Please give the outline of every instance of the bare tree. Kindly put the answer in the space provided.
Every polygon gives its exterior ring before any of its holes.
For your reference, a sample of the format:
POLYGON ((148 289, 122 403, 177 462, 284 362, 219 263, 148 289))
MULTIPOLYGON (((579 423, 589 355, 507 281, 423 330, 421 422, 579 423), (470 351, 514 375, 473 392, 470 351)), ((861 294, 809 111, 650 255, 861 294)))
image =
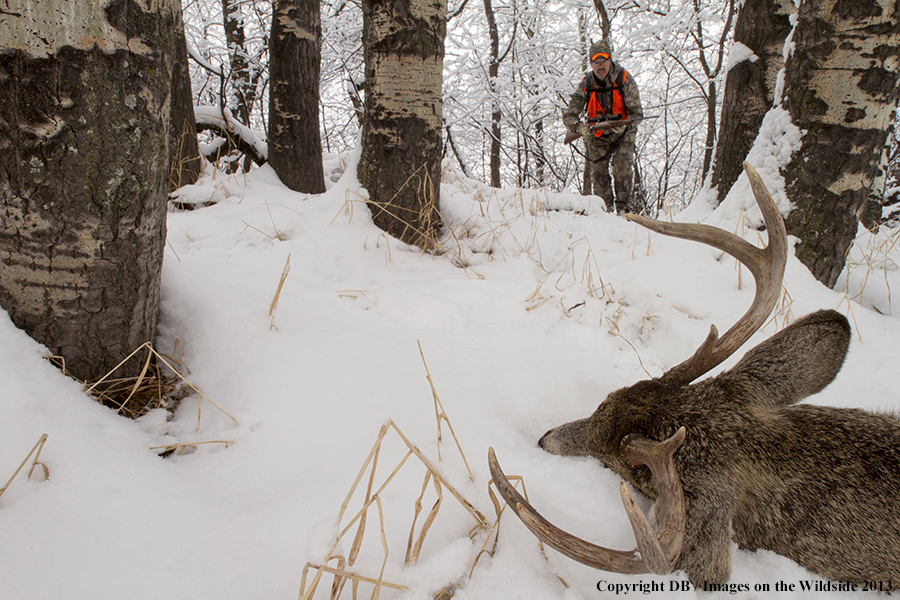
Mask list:
POLYGON ((369 193, 369 203, 375 224, 390 234, 406 242, 428 247, 432 246, 439 224, 439 201, 442 141, 442 74, 447 6, 445 0, 363 0, 363 42, 366 68, 365 113, 362 136, 362 153, 358 170, 359 180, 369 193))
POLYGON ((715 146, 717 130, 716 119, 718 107, 717 80, 722 73, 725 54, 725 48, 730 36, 733 19, 736 9, 735 0, 728 0, 726 6, 726 14, 724 23, 716 39, 711 43, 705 36, 702 0, 692 0, 695 24, 690 36, 695 43, 699 61, 705 78, 705 82, 697 81, 698 86, 702 91, 705 100, 707 125, 706 140, 701 177, 705 179, 711 167, 715 146), (714 48, 713 56, 708 56, 708 48, 714 48))
POLYGON ((783 104, 790 113, 794 124, 805 132, 801 147, 782 170, 788 196, 796 208, 788 217, 788 232, 801 238, 795 252, 817 279, 829 287, 833 286, 844 267, 847 253, 857 232, 858 220, 868 201, 880 201, 885 173, 885 143, 900 90, 897 59, 900 42, 900 24, 894 2, 887 0, 860 2, 807 0, 801 4, 792 39, 795 49, 787 61, 783 104))
MULTIPOLYGON (((48 11, 42 4, 21 0, 7 0, 0 24, 0 70, 4 79, 0 92, 0 269, 0 303, 16 325, 65 359, 66 369, 80 379, 94 379, 107 373, 142 343, 154 340, 158 316, 161 270, 165 238, 170 129, 170 90, 175 69, 181 2, 167 0, 146 7, 126 0, 98 3, 91 0, 70 0, 67 11, 48 11)), ((137 364, 122 369, 136 374, 137 364)))
POLYGON ((283 183, 292 190, 308 193, 321 193, 325 191, 319 118, 319 82, 322 39, 319 8, 319 0, 275 0, 270 41, 269 146, 269 161, 283 183))
POLYGON ((245 46, 246 36, 240 0, 221 0, 223 22, 226 41, 230 57, 230 79, 233 87, 236 103, 235 114, 245 126, 250 124, 250 117, 256 95, 255 79, 259 76, 254 74, 245 46))
POLYGON ((501 188, 500 165, 501 137, 501 124, 502 114, 499 95, 497 89, 497 81, 500 65, 505 59, 513 45, 517 21, 514 21, 513 32, 508 46, 501 56, 500 51, 500 43, 498 27, 493 7, 492 0, 484 0, 484 10, 487 23, 490 43, 490 53, 488 61, 488 84, 491 100, 491 115, 489 160, 490 164, 490 177, 491 187, 501 188))

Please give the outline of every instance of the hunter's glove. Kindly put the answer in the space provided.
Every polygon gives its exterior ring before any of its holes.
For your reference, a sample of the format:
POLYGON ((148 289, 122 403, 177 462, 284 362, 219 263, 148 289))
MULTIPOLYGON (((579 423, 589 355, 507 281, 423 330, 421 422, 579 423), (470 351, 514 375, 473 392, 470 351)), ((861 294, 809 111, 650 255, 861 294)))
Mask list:
POLYGON ((584 137, 593 137, 593 131, 587 123, 582 122, 577 125, 576 130, 577 133, 584 137))

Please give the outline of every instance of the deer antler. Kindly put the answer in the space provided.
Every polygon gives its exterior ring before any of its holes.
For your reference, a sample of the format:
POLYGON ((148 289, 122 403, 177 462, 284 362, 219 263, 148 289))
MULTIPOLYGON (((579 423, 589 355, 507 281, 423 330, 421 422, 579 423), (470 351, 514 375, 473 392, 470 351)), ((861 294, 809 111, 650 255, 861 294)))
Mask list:
POLYGON ((763 324, 777 302, 780 294, 787 256, 787 236, 784 222, 772 198, 755 169, 745 161, 743 165, 766 225, 769 240, 767 246, 761 249, 730 233, 708 225, 662 222, 635 215, 626 215, 627 219, 661 234, 699 242, 712 246, 729 254, 748 267, 756 283, 756 295, 748 311, 719 340, 716 326, 711 326, 709 335, 693 356, 663 374, 662 379, 672 384, 687 384, 711 370, 725 360, 750 338, 763 324))
POLYGON ((658 494, 657 516, 660 524, 658 531, 654 532, 646 517, 634 501, 624 482, 620 483, 620 492, 637 540, 638 551, 629 552, 609 549, 583 540, 556 527, 538 513, 509 482, 497 462, 493 448, 489 448, 489 466, 493 480, 500 494, 525 525, 542 541, 566 556, 591 567, 626 574, 641 574, 646 573, 665 574, 671 572, 681 552, 685 528, 685 507, 682 487, 674 465, 673 455, 683 442, 686 432, 684 426, 664 442, 655 442, 640 438, 625 438, 622 448, 623 456, 631 463, 649 466, 658 494))

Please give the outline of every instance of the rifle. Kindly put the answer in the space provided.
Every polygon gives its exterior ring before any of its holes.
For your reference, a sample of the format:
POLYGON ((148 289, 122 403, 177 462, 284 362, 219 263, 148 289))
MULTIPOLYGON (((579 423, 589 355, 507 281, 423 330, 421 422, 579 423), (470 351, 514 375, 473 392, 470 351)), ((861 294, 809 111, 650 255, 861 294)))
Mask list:
MULTIPOLYGON (((596 131, 625 126, 647 119, 657 118, 658 115, 647 116, 632 118, 624 118, 620 115, 612 115, 608 116, 603 116, 590 119, 588 121, 592 131, 596 131)), ((569 144, 582 136, 576 132, 568 131, 565 136, 564 143, 569 144)))

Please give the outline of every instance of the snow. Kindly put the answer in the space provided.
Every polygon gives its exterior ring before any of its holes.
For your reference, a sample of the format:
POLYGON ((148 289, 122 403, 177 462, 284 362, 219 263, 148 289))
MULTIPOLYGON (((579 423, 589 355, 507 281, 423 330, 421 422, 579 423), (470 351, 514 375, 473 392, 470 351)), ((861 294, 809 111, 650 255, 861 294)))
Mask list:
MULTIPOLYGON (((610 547, 633 549, 634 538, 618 497, 617 477, 592 460, 549 456, 534 445, 546 429, 589 414, 608 392, 676 365, 699 345, 713 322, 722 329, 743 314, 754 296, 750 277, 710 248, 649 233, 581 198, 535 190, 493 190, 445 166, 441 200, 448 233, 442 254, 432 256, 388 238, 373 225, 355 175, 355 157, 333 157, 325 171, 341 175, 322 196, 289 192, 267 166, 240 177, 207 176, 181 192, 181 199, 213 206, 169 214, 158 351, 173 355, 181 347, 186 378, 217 406, 188 397, 169 421, 161 409, 132 422, 99 405, 43 358, 47 351, 0 316, 0 477, 5 482, 44 432, 49 435, 39 459, 49 468, 49 480, 20 473, 0 499, 0 590, 9 600, 92 599, 296 598, 305 564, 322 562, 362 503, 370 472, 361 470, 383 425, 390 420, 453 487, 492 523, 496 518, 488 491, 487 448, 493 446, 506 473, 523 476, 531 502, 558 526, 610 547), (474 475, 471 480, 444 420, 439 462, 434 401, 428 374, 474 475), (161 458, 156 447, 210 441, 190 451, 161 458), (339 524, 337 515, 357 476, 363 477, 339 524), (272 315, 268 313, 289 257, 291 266, 272 315)), ((388 549, 384 580, 406 586, 406 592, 383 588, 381 598, 420 599, 456 584, 456 600, 519 598, 575 600, 613 597, 618 584, 650 598, 793 598, 795 593, 774 590, 777 583, 821 580, 782 556, 733 550, 732 584, 747 584, 749 593, 670 591, 687 585, 684 574, 637 577, 598 572, 547 550, 507 511, 502 518, 496 552, 479 554, 486 536, 467 537, 476 520, 447 492, 415 566, 402 566, 415 502, 423 488, 424 464, 412 456, 379 497, 388 549), (653 583, 666 591, 642 594, 653 583)), ((835 382, 808 402, 879 409, 894 408, 893 358, 900 329, 890 290, 897 285, 896 244, 865 232, 854 249, 843 292, 824 289, 792 255, 785 277, 786 300, 748 348, 793 319, 819 308, 835 308, 849 315, 855 332, 846 364, 835 382)), ((377 580, 384 561, 377 506, 373 503, 355 571, 377 580)), ((746 184, 738 184, 724 207, 694 216, 733 231, 748 224, 733 206, 753 206, 746 184)), ((387 430, 379 457, 376 488, 408 450, 395 430, 387 430)), ((759 168, 779 198, 776 168, 759 150, 759 168)), ((324 574, 316 598, 327 598, 333 577, 324 574)), ((430 483, 418 527, 436 500, 430 483)), ((336 546, 346 556, 353 544, 354 528, 336 546)), ((778 155, 779 142, 770 141, 766 154, 778 155)), ((361 583, 360 595, 371 596, 373 586, 361 583)), ((788 131, 774 116, 771 131, 788 131)), ((838 592, 830 598, 857 598, 853 592, 838 592)))
POLYGON ((725 69, 726 73, 740 63, 745 61, 756 62, 759 58, 752 50, 741 42, 735 41, 729 50, 725 69))
POLYGON ((194 106, 195 119, 198 124, 205 124, 214 125, 222 130, 231 132, 238 136, 255 149, 259 156, 267 158, 268 149, 265 132, 255 130, 242 124, 234 117, 229 108, 225 107, 201 106, 194 106))

